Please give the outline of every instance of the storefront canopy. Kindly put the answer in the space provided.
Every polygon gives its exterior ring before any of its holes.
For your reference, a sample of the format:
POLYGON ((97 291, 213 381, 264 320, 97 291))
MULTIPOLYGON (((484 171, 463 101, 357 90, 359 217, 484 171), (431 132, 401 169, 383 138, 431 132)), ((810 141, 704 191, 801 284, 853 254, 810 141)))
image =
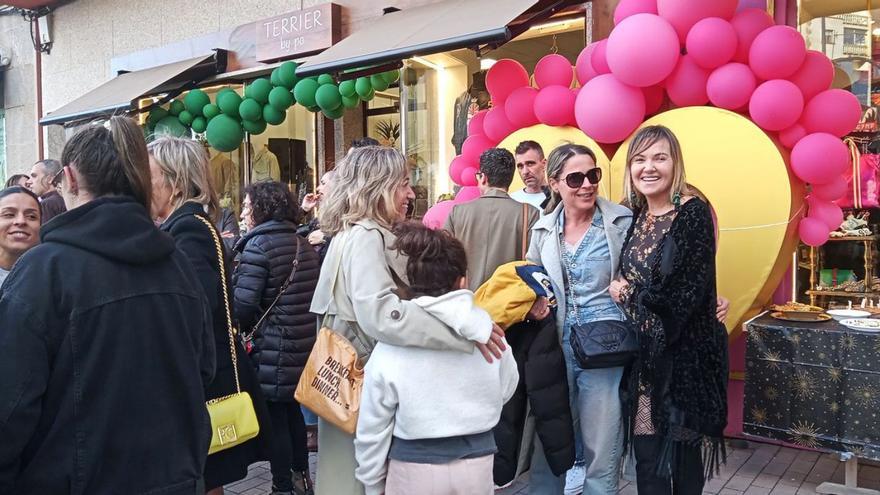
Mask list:
POLYGON ((880 1, 873 0, 800 0, 799 23, 805 23, 815 18, 832 16, 870 10, 873 5, 880 6, 880 1))
POLYGON ((226 53, 220 49, 210 54, 143 70, 128 72, 121 71, 116 77, 40 119, 41 125, 62 124, 115 114, 136 109, 136 100, 149 95, 182 90, 195 83, 225 70, 226 60, 226 53))
POLYGON ((409 57, 489 44, 503 44, 522 32, 533 22, 539 22, 565 7, 583 2, 579 1, 517 0, 446 0, 439 2, 404 10, 388 13, 319 54, 311 57, 296 71, 299 76, 307 76, 397 61, 409 57))

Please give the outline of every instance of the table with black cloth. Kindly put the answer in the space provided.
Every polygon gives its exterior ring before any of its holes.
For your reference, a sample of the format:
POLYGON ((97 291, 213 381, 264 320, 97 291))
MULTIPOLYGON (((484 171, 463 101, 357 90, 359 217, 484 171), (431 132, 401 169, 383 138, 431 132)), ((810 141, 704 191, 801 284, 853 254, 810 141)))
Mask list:
POLYGON ((744 411, 744 432, 748 435, 786 442, 804 447, 833 452, 850 453, 862 459, 880 460, 880 332, 852 330, 835 321, 808 323, 780 321, 764 313, 746 324, 747 342, 744 411))

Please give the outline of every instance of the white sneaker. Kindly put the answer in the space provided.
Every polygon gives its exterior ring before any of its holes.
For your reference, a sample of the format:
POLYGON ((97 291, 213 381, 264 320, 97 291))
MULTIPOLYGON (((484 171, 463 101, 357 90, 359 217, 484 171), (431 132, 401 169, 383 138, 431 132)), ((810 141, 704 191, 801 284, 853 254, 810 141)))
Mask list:
POLYGON ((566 495, 579 495, 582 493, 585 480, 585 466, 574 466, 567 471, 564 493, 566 495))

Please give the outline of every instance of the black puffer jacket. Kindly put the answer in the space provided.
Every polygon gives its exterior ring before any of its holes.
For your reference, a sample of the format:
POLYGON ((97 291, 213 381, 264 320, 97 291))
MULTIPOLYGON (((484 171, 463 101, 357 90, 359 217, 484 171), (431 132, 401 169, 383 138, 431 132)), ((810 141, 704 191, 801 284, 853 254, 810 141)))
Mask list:
POLYGON ((257 369, 259 381, 266 399, 273 401, 293 401, 293 395, 303 369, 316 339, 317 321, 309 309, 320 271, 319 257, 306 240, 296 235, 296 226, 292 223, 271 220, 256 227, 242 237, 235 248, 240 254, 239 265, 234 274, 234 310, 242 331, 249 332, 271 304, 285 280, 290 276, 294 260, 298 255, 298 268, 291 283, 256 333, 251 359, 257 369))

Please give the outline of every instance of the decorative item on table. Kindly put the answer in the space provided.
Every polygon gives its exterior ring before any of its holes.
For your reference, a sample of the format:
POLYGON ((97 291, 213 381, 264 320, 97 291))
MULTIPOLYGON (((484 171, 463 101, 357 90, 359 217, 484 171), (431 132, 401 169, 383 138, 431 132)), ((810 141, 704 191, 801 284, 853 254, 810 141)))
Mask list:
POLYGON ((826 311, 831 317, 838 321, 849 319, 862 319, 870 317, 872 313, 866 311, 854 309, 831 309, 826 311))
POLYGON ((838 238, 843 237, 866 237, 872 235, 872 232, 869 227, 868 220, 870 214, 868 211, 864 211, 857 215, 849 214, 846 219, 841 225, 838 230, 831 232, 830 236, 838 238))
POLYGON ((796 302, 788 302, 783 305, 772 305, 770 308, 771 311, 770 316, 778 320, 797 322, 821 322, 828 321, 833 318, 829 315, 824 313, 823 308, 796 302))
POLYGON ((845 319, 839 322, 840 324, 848 328, 856 330, 875 332, 880 332, 880 320, 874 319, 861 318, 857 319, 845 319))

